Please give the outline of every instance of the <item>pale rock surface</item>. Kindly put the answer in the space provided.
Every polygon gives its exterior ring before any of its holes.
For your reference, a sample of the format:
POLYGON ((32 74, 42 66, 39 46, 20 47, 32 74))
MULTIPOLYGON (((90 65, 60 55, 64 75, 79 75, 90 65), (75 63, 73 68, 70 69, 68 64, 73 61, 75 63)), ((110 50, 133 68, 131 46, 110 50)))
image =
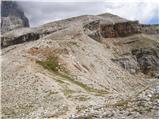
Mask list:
MULTIPOLYGON (((88 35, 88 32, 93 32, 84 29, 87 24, 97 20, 103 23, 109 24, 126 22, 127 20, 107 13, 98 16, 88 15, 71 18, 46 24, 36 28, 22 28, 8 32, 1 36, 3 41, 2 42, 3 47, 2 52, 2 89, 1 94, 2 114, 2 118, 158 118, 158 79, 154 78, 154 74, 143 74, 140 64, 135 56, 139 54, 132 54, 132 50, 136 48, 137 50, 144 48, 148 50, 152 49, 151 56, 145 56, 149 62, 156 60, 151 65, 154 69, 159 57, 154 54, 158 48, 158 34, 153 34, 149 35, 142 33, 138 33, 130 34, 124 37, 118 36, 110 38, 101 37, 99 42, 88 35), (38 63, 48 60, 48 58, 54 58, 56 55, 58 58, 57 72, 48 68, 38 63), (61 74, 62 72, 65 72, 68 76, 61 74)), ((90 26, 96 31, 98 27, 90 26)), ((144 59, 142 56, 139 60, 144 59)), ((155 68, 155 73, 158 71, 155 68)))

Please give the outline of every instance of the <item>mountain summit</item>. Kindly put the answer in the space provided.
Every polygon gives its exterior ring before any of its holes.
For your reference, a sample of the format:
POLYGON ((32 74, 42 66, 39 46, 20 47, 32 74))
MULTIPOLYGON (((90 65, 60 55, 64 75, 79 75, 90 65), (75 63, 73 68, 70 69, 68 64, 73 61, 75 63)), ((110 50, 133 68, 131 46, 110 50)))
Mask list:
POLYGON ((2 31, 0 32, 4 33, 8 31, 10 31, 17 28, 28 27, 29 27, 29 22, 27 17, 25 16, 23 11, 17 3, 18 2, 12 1, 2 1, 1 6, 1 27, 2 31))

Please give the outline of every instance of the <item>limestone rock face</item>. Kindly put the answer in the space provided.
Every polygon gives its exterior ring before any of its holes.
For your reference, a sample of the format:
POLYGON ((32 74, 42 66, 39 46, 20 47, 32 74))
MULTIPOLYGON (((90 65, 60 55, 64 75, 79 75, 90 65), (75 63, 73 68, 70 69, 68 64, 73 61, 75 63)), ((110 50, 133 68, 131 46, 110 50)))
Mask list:
MULTIPOLYGON (((138 37, 132 38, 129 40, 125 40, 122 42, 123 40, 119 41, 117 40, 113 45, 114 47, 112 48, 115 53, 115 49, 117 49, 116 53, 120 52, 123 49, 128 52, 122 54, 122 55, 117 54, 118 58, 116 58, 110 59, 114 62, 118 64, 123 68, 133 74, 135 74, 141 71, 143 73, 149 75, 154 76, 159 73, 158 72, 158 59, 159 61, 158 52, 158 43, 145 36, 145 37, 140 36, 138 37), (154 46, 148 46, 152 44, 154 44, 154 46)), ((94 20, 84 25, 84 32, 91 38, 101 43, 103 43, 107 41, 111 41, 108 43, 111 44, 113 41, 107 39, 115 39, 124 38, 128 36, 132 36, 138 34, 144 34, 153 35, 153 36, 159 33, 159 30, 158 25, 147 25, 141 24, 140 25, 138 21, 125 21, 109 23, 105 22, 101 20, 94 20)), ((112 45, 107 45, 110 47, 112 45)))
POLYGON ((159 25, 148 25, 142 24, 141 26, 140 24, 140 30, 143 32, 141 33, 152 34, 159 34, 159 25))
POLYGON ((36 40, 40 38, 39 34, 37 32, 32 30, 33 29, 27 28, 19 28, 21 29, 17 29, 13 31, 8 32, 2 35, 1 40, 1 47, 3 48, 8 46, 17 44, 25 42, 30 41, 36 40))
POLYGON ((99 41, 100 37, 99 39, 100 36, 104 38, 110 38, 119 37, 123 37, 138 33, 140 33, 139 25, 138 21, 128 21, 116 23, 110 24, 102 23, 99 21, 95 21, 91 22, 85 25, 84 27, 85 31, 87 29, 89 29, 89 31, 92 31, 87 35, 94 39, 95 39, 99 41))
POLYGON ((115 23, 117 24, 110 25, 102 24, 100 27, 100 31, 102 35, 104 38, 119 37, 130 36, 128 35, 134 34, 139 32, 138 28, 137 30, 138 22, 136 21, 127 21, 129 22, 115 23))
POLYGON ((23 10, 19 7, 17 3, 13 1, 2 1, 1 7, 2 5, 1 12, 1 30, 2 34, 6 32, 10 31, 14 29, 25 27, 29 27, 29 22, 27 18, 24 14, 23 10))
POLYGON ((84 30, 86 34, 93 39, 98 40, 96 41, 101 41, 101 38, 111 38, 120 37, 124 37, 139 33, 152 34, 157 34, 159 33, 159 29, 158 25, 151 25, 139 24, 139 22, 137 21, 123 21, 111 23, 108 24, 107 22, 103 22, 99 20, 95 20, 90 22, 85 25, 84 26, 84 30))
POLYGON ((131 52, 130 57, 126 56, 120 57, 121 58, 112 59, 112 61, 118 64, 123 68, 128 71, 132 74, 137 74, 135 73, 141 72, 148 75, 152 76, 156 76, 158 74, 159 62, 158 49, 148 48, 137 48, 139 49, 135 49, 131 50, 131 52))
POLYGON ((146 74, 155 75, 155 71, 159 72, 158 71, 159 63, 159 56, 158 49, 145 48, 141 49, 143 48, 139 49, 136 49, 132 51, 132 54, 136 56, 137 60, 142 72, 146 74))

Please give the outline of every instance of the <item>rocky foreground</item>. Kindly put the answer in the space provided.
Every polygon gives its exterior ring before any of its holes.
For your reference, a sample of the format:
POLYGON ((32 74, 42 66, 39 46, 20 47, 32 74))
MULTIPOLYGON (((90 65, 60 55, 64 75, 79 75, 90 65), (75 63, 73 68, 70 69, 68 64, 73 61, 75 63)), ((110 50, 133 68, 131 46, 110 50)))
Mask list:
POLYGON ((53 22, 34 28, 16 28, 13 30, 6 31, 1 36, 2 56, 2 84, 1 99, 2 109, 1 113, 3 118, 146 118, 158 118, 159 102, 159 84, 158 68, 159 64, 159 49, 158 36, 159 30, 158 25, 143 25, 136 21, 130 21, 112 14, 106 13, 107 14, 95 15, 86 15, 53 22))

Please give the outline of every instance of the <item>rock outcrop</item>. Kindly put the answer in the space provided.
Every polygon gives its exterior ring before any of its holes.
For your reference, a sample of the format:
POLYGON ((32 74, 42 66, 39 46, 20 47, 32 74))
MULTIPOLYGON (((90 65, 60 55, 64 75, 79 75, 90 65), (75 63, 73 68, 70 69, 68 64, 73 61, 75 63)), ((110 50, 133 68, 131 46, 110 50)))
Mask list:
POLYGON ((84 26, 84 30, 88 35, 89 36, 94 39, 98 41, 100 41, 101 38, 100 37, 106 38, 123 37, 138 33, 140 33, 139 25, 138 21, 129 21, 117 23, 110 24, 102 23, 99 21, 94 21, 89 23, 85 25, 84 26))
POLYGON ((123 37, 128 36, 134 34, 135 34, 140 32, 138 28, 137 30, 138 22, 139 21, 127 21, 129 22, 117 23, 116 23, 112 25, 110 24, 111 25, 104 24, 100 25, 100 31, 101 35, 105 38, 121 37, 123 37))
POLYGON ((139 25, 141 27, 139 27, 141 32, 147 34, 159 34, 159 25, 154 24, 156 25, 150 25, 143 24, 139 25))
POLYGON ((123 68, 128 71, 132 74, 135 74, 139 72, 140 70, 140 68, 138 64, 137 60, 132 57, 131 58, 123 57, 122 58, 118 58, 112 59, 111 60, 117 64, 118 64, 123 68))
POLYGON ((29 22, 26 16, 25 16, 23 11, 18 4, 14 1, 2 1, 1 6, 1 32, 2 34, 6 32, 10 31, 14 29, 25 27, 29 27, 29 22))
MULTIPOLYGON (((153 47, 146 47, 146 45, 143 45, 146 41, 148 41, 147 38, 143 38, 147 40, 145 41, 145 40, 141 43, 139 43, 139 38, 136 40, 131 40, 117 43, 125 49, 127 50, 129 47, 130 49, 127 54, 129 55, 127 56, 119 56, 118 58, 112 59, 112 61, 118 64, 123 68, 133 74, 135 74, 141 71, 143 73, 148 75, 155 76, 158 74, 158 59, 159 61, 158 52, 158 44, 154 44, 156 45, 153 47), (130 47, 134 44, 141 44, 143 46, 135 50, 136 46, 135 48, 130 47), (132 51, 136 51, 137 50, 137 52, 136 53, 132 51)), ((131 21, 117 22, 110 24, 103 22, 105 21, 95 20, 84 25, 83 28, 84 28, 84 32, 91 38, 101 43, 108 40, 110 38, 121 38, 137 34, 146 34, 155 35, 159 33, 159 29, 157 25, 149 25, 139 24, 139 22, 137 21, 131 21)), ((114 45, 116 49, 117 46, 118 45, 114 45)), ((121 51, 121 50, 122 49, 118 50, 121 51)))
POLYGON ((159 30, 158 25, 153 25, 139 24, 139 22, 137 21, 127 21, 111 23, 110 24, 103 22, 99 20, 95 20, 95 21, 90 22, 85 25, 84 26, 84 30, 87 35, 93 39, 98 40, 96 41, 101 41, 102 36, 104 38, 108 38, 123 37, 128 36, 139 33, 152 34, 158 34, 159 32, 159 30))
POLYGON ((39 33, 30 28, 18 28, 20 29, 16 29, 12 31, 10 31, 6 33, 1 36, 1 46, 2 48, 13 45, 29 41, 33 41, 39 39, 40 37, 39 33))
POLYGON ((134 49, 132 50, 130 55, 121 57, 120 58, 110 59, 114 62, 118 64, 123 68, 128 71, 132 74, 137 74, 135 73, 141 72, 152 77, 154 76, 155 78, 158 74, 159 68, 159 62, 158 47, 157 49, 149 48, 137 48, 139 49, 134 49))
MULTIPOLYGON (((114 45, 115 49, 116 47, 117 49, 116 53, 117 51, 116 57, 112 59, 112 61, 118 64, 123 68, 133 74, 135 74, 141 72, 152 77, 155 76, 155 78, 158 74, 159 56, 159 46, 157 42, 153 40, 148 38, 148 36, 141 34, 138 35, 132 36, 132 38, 128 38, 131 40, 123 40, 123 42, 117 41, 114 45)), ((114 52, 114 49, 113 50, 114 52)))
POLYGON ((158 74, 159 64, 159 54, 158 50, 159 51, 157 47, 157 49, 149 48, 142 48, 140 49, 136 49, 132 50, 132 54, 136 56, 138 64, 139 64, 141 70, 144 74, 148 74, 152 76, 156 76, 154 75, 158 74))

